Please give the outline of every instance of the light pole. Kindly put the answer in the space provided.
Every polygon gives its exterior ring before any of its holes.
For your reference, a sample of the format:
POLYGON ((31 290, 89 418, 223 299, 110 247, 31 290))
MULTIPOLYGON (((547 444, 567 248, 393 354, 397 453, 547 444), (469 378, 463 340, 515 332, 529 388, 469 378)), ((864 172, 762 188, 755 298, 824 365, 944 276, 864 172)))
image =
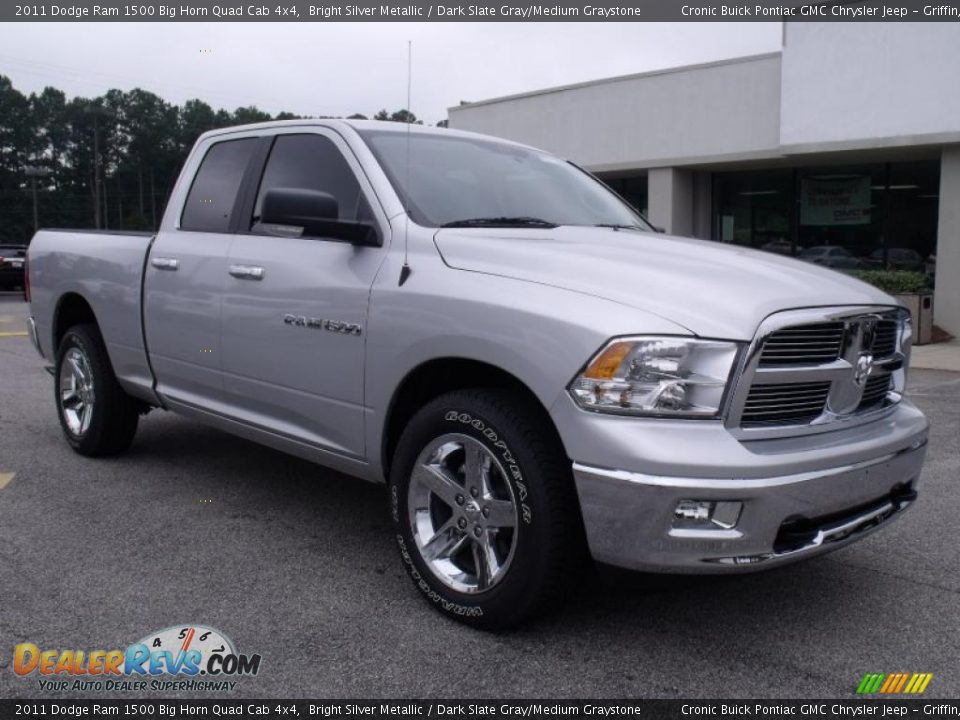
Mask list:
POLYGON ((38 229, 38 215, 37 182, 38 177, 45 177, 51 173, 49 169, 37 166, 26 166, 24 169, 25 175, 30 178, 31 182, 33 209, 33 220, 34 234, 38 229))

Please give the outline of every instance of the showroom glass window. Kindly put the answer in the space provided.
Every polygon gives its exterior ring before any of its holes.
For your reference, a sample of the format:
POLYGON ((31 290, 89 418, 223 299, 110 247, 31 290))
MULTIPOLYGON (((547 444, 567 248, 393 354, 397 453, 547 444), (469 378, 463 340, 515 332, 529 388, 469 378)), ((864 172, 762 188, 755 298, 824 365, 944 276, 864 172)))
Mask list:
POLYGON ((791 254, 792 244, 792 217, 795 205, 793 172, 789 169, 766 170, 726 173, 719 173, 714 176, 714 195, 716 202, 714 237, 722 242, 762 249, 783 254, 791 254))
POLYGON ((896 269, 934 273, 938 206, 939 164, 935 159, 907 162, 805 167, 714 174, 714 239, 792 256, 839 270, 896 269))
POLYGON ((643 216, 647 217, 648 205, 648 180, 646 174, 627 177, 610 177, 600 176, 601 180, 624 199, 643 216))
POLYGON ((886 167, 882 164, 857 166, 827 167, 801 169, 798 173, 798 240, 797 255, 806 260, 838 270, 851 270, 866 269, 866 263, 875 251, 883 247, 884 237, 886 192, 885 183, 886 167))

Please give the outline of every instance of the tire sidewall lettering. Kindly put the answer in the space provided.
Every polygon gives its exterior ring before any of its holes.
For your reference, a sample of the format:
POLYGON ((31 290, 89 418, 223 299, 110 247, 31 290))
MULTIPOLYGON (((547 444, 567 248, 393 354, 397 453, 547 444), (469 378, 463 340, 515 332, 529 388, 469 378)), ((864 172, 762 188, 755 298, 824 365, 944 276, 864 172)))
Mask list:
POLYGON ((407 567, 409 573, 416 585, 430 601, 439 606, 447 612, 466 617, 483 617, 483 607, 464 605, 448 600, 432 589, 417 568, 401 534, 397 533, 396 538, 400 551, 402 560, 407 567))
POLYGON ((400 520, 399 494, 395 485, 391 485, 390 492, 391 514, 394 522, 399 524, 400 520))
POLYGON ((531 525, 533 520, 532 510, 526 502, 529 492, 521 469, 513 453, 507 444, 499 435, 495 429, 486 424, 483 420, 465 412, 455 410, 451 410, 445 413, 444 419, 449 422, 454 422, 473 428, 487 440, 497 452, 504 463, 511 482, 516 490, 523 522, 527 525, 531 525))

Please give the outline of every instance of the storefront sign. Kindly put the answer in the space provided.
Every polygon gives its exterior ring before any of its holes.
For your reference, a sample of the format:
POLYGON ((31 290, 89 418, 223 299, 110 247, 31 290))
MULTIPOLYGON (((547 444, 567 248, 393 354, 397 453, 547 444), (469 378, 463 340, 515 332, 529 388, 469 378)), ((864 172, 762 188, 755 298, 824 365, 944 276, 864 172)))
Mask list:
POLYGON ((869 175, 845 179, 801 179, 801 224, 811 226, 857 225, 869 224, 871 220, 871 181, 869 175))

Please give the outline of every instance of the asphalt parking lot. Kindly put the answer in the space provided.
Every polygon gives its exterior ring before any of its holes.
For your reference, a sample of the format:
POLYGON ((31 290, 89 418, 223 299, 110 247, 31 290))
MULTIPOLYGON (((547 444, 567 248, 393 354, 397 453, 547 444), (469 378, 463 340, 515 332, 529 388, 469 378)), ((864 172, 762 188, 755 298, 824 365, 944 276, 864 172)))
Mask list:
POLYGON ((960 544, 955 536, 960 504, 960 374, 927 370, 911 372, 913 397, 933 423, 920 500, 913 509, 884 532, 823 558, 767 573, 727 578, 662 578, 595 573, 562 613, 510 635, 481 634, 444 619, 427 607, 402 572, 389 534, 384 488, 365 484, 161 411, 145 417, 131 451, 118 459, 92 460, 73 454, 61 436, 53 405, 52 382, 23 332, 26 307, 15 294, 0 295, 0 697, 39 697, 36 679, 17 678, 11 670, 14 645, 27 640, 45 648, 122 648, 153 631, 187 622, 222 629, 241 651, 264 656, 259 676, 240 682, 230 697, 446 697, 473 698, 714 697, 851 697, 865 672, 933 672, 925 697, 960 697, 960 544))

